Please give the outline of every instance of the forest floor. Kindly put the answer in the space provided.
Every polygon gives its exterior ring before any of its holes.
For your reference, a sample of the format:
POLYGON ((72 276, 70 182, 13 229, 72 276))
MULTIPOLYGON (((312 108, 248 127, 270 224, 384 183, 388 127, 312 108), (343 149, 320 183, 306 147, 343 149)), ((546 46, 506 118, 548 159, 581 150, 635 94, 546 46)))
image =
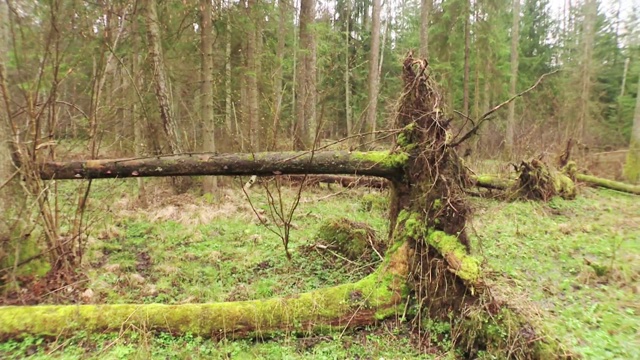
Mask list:
MULTIPOLYGON (((387 193, 365 189, 347 190, 323 186, 305 189, 293 219, 291 241, 292 261, 286 259, 281 239, 260 223, 237 182, 225 190, 221 199, 190 194, 174 196, 165 191, 166 179, 147 182, 149 205, 140 207, 132 191, 136 180, 104 180, 95 182, 88 214, 90 233, 84 271, 88 274, 88 281, 75 285, 75 291, 64 290, 43 296, 43 303, 164 303, 171 304, 259 299, 292 294, 360 279, 378 265, 375 261, 348 261, 337 254, 317 247, 316 233, 323 221, 343 217, 369 224, 382 239, 387 235, 387 193)), ((633 359, 640 345, 640 204, 638 197, 611 191, 583 188, 577 200, 554 199, 547 204, 527 201, 505 202, 499 200, 474 198, 470 200, 474 213, 469 232, 473 241, 473 252, 485 262, 487 281, 494 284, 495 296, 504 297, 545 326, 572 351, 590 359, 633 359)), ((0 343, 0 358, 93 358, 97 359, 166 358, 216 358, 413 359, 457 359, 447 323, 429 323, 422 337, 409 330, 409 325, 392 319, 374 327, 323 336, 296 338, 285 333, 275 340, 215 341, 189 335, 156 334, 139 328, 125 328, 118 334, 77 334, 56 339, 31 338, 0 343)), ((271 213, 262 186, 256 185, 249 191, 253 205, 263 217, 271 213)), ((283 191, 285 206, 292 204, 297 189, 285 187, 283 191)), ((72 199, 73 187, 60 187, 72 199)))

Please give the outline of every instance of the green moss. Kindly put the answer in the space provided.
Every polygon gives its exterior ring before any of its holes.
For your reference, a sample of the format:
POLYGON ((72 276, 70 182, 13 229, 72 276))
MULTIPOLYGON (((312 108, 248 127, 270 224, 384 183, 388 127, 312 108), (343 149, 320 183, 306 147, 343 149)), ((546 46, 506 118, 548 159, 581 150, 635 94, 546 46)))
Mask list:
POLYGON ((435 248, 446 258, 453 255, 460 263, 457 269, 453 269, 457 276, 469 284, 475 284, 479 279, 481 274, 480 265, 480 261, 476 258, 468 255, 464 246, 455 236, 449 235, 441 231, 431 231, 426 240, 429 244, 435 248))
POLYGON ((640 183, 640 139, 632 139, 629 150, 627 154, 624 170, 624 176, 630 183, 635 184, 640 183))
POLYGON ((404 167, 407 163, 409 156, 407 152, 401 152, 392 154, 388 151, 370 151, 368 152, 354 152, 350 155, 356 160, 367 161, 376 163, 381 164, 387 167, 392 168, 400 168, 404 167))
POLYGON ((388 252, 384 264, 373 273, 357 282, 318 290, 289 297, 237 302, 171 305, 155 304, 138 305, 134 304, 106 305, 0 307, 0 338, 21 337, 26 335, 57 336, 66 332, 72 333, 81 330, 91 332, 116 332, 131 325, 153 330, 208 336, 240 337, 257 335, 264 336, 284 330, 296 332, 312 331, 319 332, 334 329, 342 329, 349 324, 354 312, 366 309, 373 310, 371 321, 395 314, 403 296, 409 292, 405 282, 408 269, 406 262, 406 250, 399 246, 388 252))
POLYGON ((383 246, 377 241, 374 230, 366 224, 355 222, 343 218, 341 219, 334 219, 327 221, 321 225, 316 235, 317 240, 336 246, 337 250, 347 258, 351 260, 355 260, 365 256, 371 257, 373 252, 370 245, 374 245, 378 250, 383 246))
POLYGON ((552 176, 553 183, 556 193, 566 199, 574 199, 577 193, 576 188, 574 183, 568 176, 558 172, 552 176))

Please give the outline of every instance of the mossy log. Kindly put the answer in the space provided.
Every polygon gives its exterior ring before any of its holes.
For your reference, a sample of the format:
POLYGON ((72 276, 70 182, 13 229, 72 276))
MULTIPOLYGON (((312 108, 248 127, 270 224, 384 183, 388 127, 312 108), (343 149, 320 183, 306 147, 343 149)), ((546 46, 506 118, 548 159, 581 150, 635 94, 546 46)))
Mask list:
POLYGON ((633 194, 640 195, 640 185, 635 185, 602 178, 584 174, 575 174, 576 180, 580 181, 592 186, 597 186, 610 189, 633 194))
MULTIPOLYGON (((596 186, 633 194, 640 195, 640 186, 597 177, 590 175, 580 173, 572 175, 576 180, 591 186, 596 186)), ((472 177, 476 186, 485 188, 501 190, 507 190, 513 188, 517 188, 517 181, 505 179, 490 175, 478 175, 472 177)), ((572 181, 567 175, 561 174, 564 176, 562 182, 572 181)))
POLYGON ((56 336, 83 331, 92 333, 118 332, 132 325, 151 330, 182 334, 189 333, 213 338, 266 337, 285 331, 297 334, 314 333, 372 324, 387 317, 401 313, 408 291, 406 280, 408 272, 407 254, 408 248, 406 244, 398 244, 388 254, 380 268, 360 281, 292 296, 263 300, 201 304, 164 305, 158 304, 74 305, 18 306, 0 307, 0 339, 17 338, 30 335, 45 336, 56 336))

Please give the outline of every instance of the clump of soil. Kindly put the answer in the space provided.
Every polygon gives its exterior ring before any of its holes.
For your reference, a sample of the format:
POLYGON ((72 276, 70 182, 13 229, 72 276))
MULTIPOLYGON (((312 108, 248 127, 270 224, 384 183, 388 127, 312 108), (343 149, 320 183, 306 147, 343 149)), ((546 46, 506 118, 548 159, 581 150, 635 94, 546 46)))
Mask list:
POLYGON ((367 224, 348 220, 343 218, 326 221, 320 228, 316 236, 316 240, 324 244, 329 248, 334 250, 346 258, 353 261, 374 259, 383 254, 386 249, 384 243, 377 238, 374 230, 367 224))

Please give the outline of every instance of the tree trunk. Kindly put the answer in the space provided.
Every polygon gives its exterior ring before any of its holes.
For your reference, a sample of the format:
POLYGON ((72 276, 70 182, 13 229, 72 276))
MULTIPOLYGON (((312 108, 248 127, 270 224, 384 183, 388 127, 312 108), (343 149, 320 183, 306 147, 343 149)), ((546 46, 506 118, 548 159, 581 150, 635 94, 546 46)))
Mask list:
MULTIPOLYGON (((134 132, 133 137, 135 157, 142 157, 144 153, 144 148, 143 125, 142 118, 138 114, 138 102, 143 100, 138 93, 142 86, 142 77, 139 71, 140 57, 139 52, 140 48, 139 44, 138 19, 133 17, 131 21, 132 27, 131 32, 133 48, 131 64, 132 90, 131 98, 136 100, 131 102, 131 119, 134 132)), ((147 202, 144 180, 141 177, 137 179, 138 191, 138 199, 145 206, 147 202)))
POLYGON ((593 51, 597 17, 597 0, 586 0, 583 6, 584 12, 584 29, 582 41, 583 49, 582 56, 580 80, 581 84, 580 95, 577 136, 581 141, 585 141, 586 129, 590 121, 590 103, 593 73, 592 64, 593 51))
POLYGON ((40 176, 44 179, 80 179, 177 176, 232 175, 251 175, 268 176, 288 174, 353 174, 375 176, 390 178, 400 175, 400 170, 406 161, 406 154, 391 154, 385 151, 365 153, 361 152, 329 151, 304 152, 282 152, 246 154, 197 154, 179 155, 145 158, 95 160, 63 162, 48 162, 41 165, 40 176))
POLYGON ((463 112, 465 115, 469 115, 469 93, 470 71, 470 5, 470 0, 465 0, 464 15, 465 19, 464 26, 464 67, 463 90, 463 112))
POLYGON ((234 107, 233 109, 233 104, 231 80, 232 74, 231 69, 231 61, 232 57, 231 50, 231 41, 232 37, 231 32, 231 0, 227 0, 227 10, 226 8, 227 15, 225 20, 226 24, 225 49, 225 77, 224 81, 225 91, 225 117, 224 119, 226 128, 225 137, 225 150, 228 151, 233 148, 233 143, 229 139, 235 135, 233 131, 234 127, 232 121, 232 112, 234 117, 237 116, 234 107))
POLYGON ((183 152, 181 141, 178 135, 177 125, 173 116, 169 93, 169 88, 163 56, 160 33, 159 22, 157 11, 156 0, 145 0, 143 1, 147 30, 148 50, 153 66, 153 70, 155 90, 155 94, 158 102, 163 128, 171 153, 176 154, 183 152))
POLYGON ((632 183, 640 183, 640 79, 639 77, 638 86, 638 91, 636 99, 636 104, 634 118, 630 143, 624 170, 624 174, 627 180, 632 183))
POLYGON ((351 79, 350 58, 351 60, 350 51, 351 28, 352 6, 352 0, 346 0, 347 6, 345 20, 346 21, 345 28, 346 28, 345 35, 345 72, 344 76, 345 82, 345 112, 347 132, 346 133, 349 138, 353 132, 353 126, 351 102, 351 79))
POLYGON ((278 8, 279 14, 276 56, 278 63, 276 70, 274 84, 274 99, 273 97, 274 109, 272 131, 271 149, 275 151, 279 136, 280 121, 283 104, 283 69, 285 61, 286 37, 286 30, 289 22, 290 6, 288 0, 278 0, 278 8))
MULTIPOLYGON (((203 151, 214 153, 216 152, 215 133, 215 117, 213 105, 213 42, 211 37, 212 27, 212 7, 211 0, 201 0, 200 6, 201 14, 201 49, 202 61, 201 76, 202 80, 201 95, 201 122, 204 128, 203 151)), ((215 177, 206 177, 203 181, 203 191, 206 193, 214 193, 217 188, 217 182, 215 177)))
POLYGON ((365 133, 363 137, 363 144, 369 143, 371 146, 376 137, 377 111, 379 79, 380 37, 380 28, 381 0, 373 0, 372 16, 371 37, 369 63, 368 86, 368 103, 366 115, 365 128, 365 133))
POLYGON ((316 86, 316 44, 313 26, 315 22, 316 3, 315 0, 301 0, 299 27, 299 41, 300 49, 298 53, 296 101, 296 124, 294 134, 294 148, 298 150, 309 149, 314 145, 316 133, 316 99, 317 95, 316 86))
MULTIPOLYGON (((513 6, 511 40, 511 66, 510 89, 510 95, 514 96, 516 93, 518 70, 518 55, 519 33, 520 9, 520 0, 513 0, 513 6)), ((515 128, 516 119, 515 118, 515 102, 513 101, 508 104, 508 112, 505 141, 507 154, 511 157, 514 146, 515 128)))
POLYGON ((260 55, 258 52, 258 41, 257 37, 260 31, 260 19, 256 14, 259 10, 258 0, 247 0, 247 13, 250 23, 247 28, 247 72, 247 110, 249 130, 249 146, 252 151, 260 151, 261 147, 260 121, 259 106, 258 83, 259 70, 258 65, 258 58, 260 55))
POLYGON ((430 16, 433 0, 421 0, 421 6, 420 29, 420 58, 428 59, 429 32, 430 16))
POLYGON ((268 338, 285 330, 299 335, 328 330, 342 331, 347 327, 353 328, 373 324, 385 318, 402 313, 406 295, 407 257, 407 245, 396 248, 387 255, 385 263, 376 271, 358 282, 340 285, 284 298, 223 303, 174 305, 152 304, 139 305, 131 304, 107 305, 29 306, 0 307, 0 339, 19 338, 29 334, 36 334, 44 336, 57 336, 67 332, 71 334, 81 331, 93 333, 118 332, 124 327, 132 327, 175 333, 190 333, 196 336, 219 338, 268 338))
POLYGON ((6 56, 9 52, 10 45, 9 40, 9 13, 8 4, 4 1, 0 3, 0 246, 0 267, 6 267, 12 264, 5 264, 3 260, 8 259, 9 248, 6 245, 11 237, 10 231, 14 217, 11 213, 16 206, 19 198, 17 195, 17 176, 12 154, 14 149, 11 126, 10 109, 10 98, 7 87, 7 81, 6 56))

